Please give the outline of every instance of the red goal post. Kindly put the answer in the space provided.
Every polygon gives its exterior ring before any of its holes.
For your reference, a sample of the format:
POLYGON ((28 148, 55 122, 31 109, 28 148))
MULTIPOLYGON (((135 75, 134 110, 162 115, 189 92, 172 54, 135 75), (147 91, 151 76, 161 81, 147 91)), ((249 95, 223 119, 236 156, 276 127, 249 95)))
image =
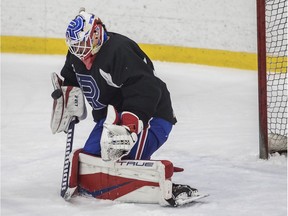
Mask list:
POLYGON ((270 153, 277 152, 287 152, 287 70, 287 0, 257 0, 257 30, 258 52, 258 87, 259 109, 259 156, 263 159, 268 159, 270 153))

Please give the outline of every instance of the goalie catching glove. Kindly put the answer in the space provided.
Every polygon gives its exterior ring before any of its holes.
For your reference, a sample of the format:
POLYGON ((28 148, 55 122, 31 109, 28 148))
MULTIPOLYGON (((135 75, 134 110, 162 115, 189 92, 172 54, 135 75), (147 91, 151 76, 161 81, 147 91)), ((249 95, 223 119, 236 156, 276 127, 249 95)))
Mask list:
POLYGON ((100 142, 101 148, 101 154, 102 160, 107 161, 115 161, 122 158, 124 156, 128 155, 130 151, 133 147, 137 141, 138 135, 143 129, 143 124, 141 120, 134 114, 126 111, 121 114, 121 118, 120 120, 117 112, 112 105, 108 105, 107 110, 107 116, 105 121, 103 125, 103 129, 100 142))
POLYGON ((63 131, 67 133, 68 127, 73 117, 77 117, 78 120, 83 120, 86 118, 87 114, 84 97, 82 90, 78 87, 70 86, 62 86, 63 81, 60 78, 56 73, 52 73, 51 77, 54 90, 51 95, 54 100, 50 126, 53 134, 58 133, 63 131))

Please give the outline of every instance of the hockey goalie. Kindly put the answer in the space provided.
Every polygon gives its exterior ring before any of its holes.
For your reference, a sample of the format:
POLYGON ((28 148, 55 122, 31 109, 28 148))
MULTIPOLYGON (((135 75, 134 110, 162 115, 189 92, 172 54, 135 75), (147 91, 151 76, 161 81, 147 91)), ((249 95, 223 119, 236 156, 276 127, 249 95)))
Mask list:
POLYGON ((154 68, 153 63, 134 41, 120 34, 108 32, 100 19, 93 14, 85 12, 85 8, 81 8, 79 14, 70 22, 66 31, 66 42, 69 48, 64 66, 61 71, 62 78, 55 73, 52 74, 52 81, 54 88, 52 95, 54 101, 51 122, 52 133, 67 132, 67 141, 62 183, 61 195, 68 201, 73 195, 83 195, 103 199, 140 203, 158 203, 162 205, 178 206, 203 197, 198 194, 197 190, 185 185, 172 183, 172 176, 175 171, 183 171, 179 168, 175 168, 171 162, 166 160, 152 160, 150 156, 165 143, 176 121, 173 111, 170 95, 165 83, 154 75, 154 68), (74 124, 86 118, 85 99, 90 104, 95 125, 82 149, 72 150, 74 124))

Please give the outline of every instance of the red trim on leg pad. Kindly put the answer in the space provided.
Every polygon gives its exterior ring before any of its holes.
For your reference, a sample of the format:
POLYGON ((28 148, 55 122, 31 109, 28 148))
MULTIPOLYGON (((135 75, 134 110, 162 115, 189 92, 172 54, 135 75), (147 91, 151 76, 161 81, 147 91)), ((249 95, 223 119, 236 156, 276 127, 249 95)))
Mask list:
POLYGON ((184 170, 184 168, 178 167, 174 167, 174 172, 183 172, 184 170))
POLYGON ((113 176, 108 174, 100 173, 81 175, 79 179, 79 186, 83 192, 85 192, 91 195, 96 198, 114 200, 144 186, 150 186, 159 187, 159 183, 139 180, 135 179, 128 178, 124 178, 117 176, 113 176))
POLYGON ((165 179, 169 179, 173 176, 174 170, 173 163, 167 160, 161 160, 161 162, 165 167, 165 179))
POLYGON ((72 188, 77 187, 78 183, 78 178, 79 162, 79 155, 82 151, 82 149, 78 149, 73 152, 72 153, 70 156, 71 157, 70 164, 71 162, 69 181, 69 187, 72 188))

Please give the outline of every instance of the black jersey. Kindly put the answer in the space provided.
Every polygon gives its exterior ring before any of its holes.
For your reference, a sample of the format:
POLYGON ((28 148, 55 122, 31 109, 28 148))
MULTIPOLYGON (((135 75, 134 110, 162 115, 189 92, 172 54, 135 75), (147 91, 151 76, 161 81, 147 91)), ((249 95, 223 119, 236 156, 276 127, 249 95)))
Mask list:
POLYGON ((80 86, 87 100, 93 109, 92 113, 95 121, 105 118, 107 110, 107 105, 110 104, 114 106, 118 112, 129 111, 137 115, 143 122, 145 127, 151 117, 157 117, 162 118, 174 124, 176 123, 171 103, 170 94, 164 82, 154 75, 154 68, 153 64, 149 58, 140 48, 135 42, 128 38, 119 34, 108 32, 109 40, 105 42, 98 53, 97 53, 90 70, 87 69, 82 61, 68 51, 65 64, 60 74, 64 77, 64 85, 80 86))

